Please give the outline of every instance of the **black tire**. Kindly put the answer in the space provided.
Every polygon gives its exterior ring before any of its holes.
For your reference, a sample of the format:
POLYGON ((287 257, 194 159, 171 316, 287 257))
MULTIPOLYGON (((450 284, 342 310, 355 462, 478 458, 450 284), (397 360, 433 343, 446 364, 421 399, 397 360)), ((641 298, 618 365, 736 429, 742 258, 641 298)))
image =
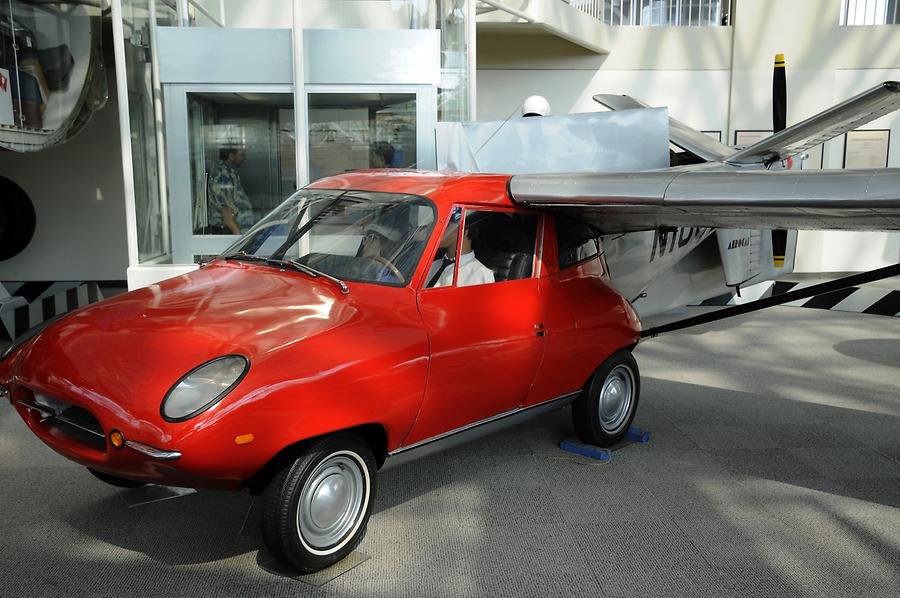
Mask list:
POLYGON ((123 488, 135 488, 145 486, 147 483, 116 476, 89 468, 87 468, 90 473, 100 480, 112 486, 123 488))
POLYGON ((636 362, 629 350, 621 350, 608 358, 594 373, 573 405, 572 414, 574 427, 577 435, 583 442, 603 447, 614 445, 622 439, 631 425, 636 412, 640 393, 640 373, 636 362))
POLYGON ((370 446, 355 434, 339 433, 322 439, 309 446, 295 461, 287 466, 270 481, 263 492, 262 533, 266 547, 279 562, 300 573, 311 573, 336 563, 353 551, 363 539, 374 501, 376 489, 376 464, 370 446))

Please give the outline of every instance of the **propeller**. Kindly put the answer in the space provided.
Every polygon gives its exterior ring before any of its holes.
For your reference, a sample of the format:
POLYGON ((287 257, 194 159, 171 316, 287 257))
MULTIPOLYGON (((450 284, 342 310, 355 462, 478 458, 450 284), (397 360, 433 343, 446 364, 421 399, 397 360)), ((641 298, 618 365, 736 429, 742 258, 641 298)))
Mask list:
MULTIPOLYGON (((787 106, 786 87, 785 64, 784 54, 779 53, 775 56, 773 73, 772 100, 773 134, 786 129, 786 112, 787 106)), ((776 229, 772 231, 773 253, 773 266, 783 268, 785 259, 787 239, 787 231, 782 229, 776 229)), ((793 167, 793 160, 788 158, 788 168, 793 167)))

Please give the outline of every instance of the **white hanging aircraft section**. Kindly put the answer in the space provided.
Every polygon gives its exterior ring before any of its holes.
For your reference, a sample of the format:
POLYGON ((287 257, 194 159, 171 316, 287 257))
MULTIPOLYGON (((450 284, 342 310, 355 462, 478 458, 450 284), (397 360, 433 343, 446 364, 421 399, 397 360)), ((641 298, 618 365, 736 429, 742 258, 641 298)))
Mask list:
POLYGON ((101 49, 101 0, 43 3, 12 0, 0 4, 0 148, 20 152, 34 152, 62 143, 81 128, 89 119, 92 113, 104 105, 108 96, 101 49))

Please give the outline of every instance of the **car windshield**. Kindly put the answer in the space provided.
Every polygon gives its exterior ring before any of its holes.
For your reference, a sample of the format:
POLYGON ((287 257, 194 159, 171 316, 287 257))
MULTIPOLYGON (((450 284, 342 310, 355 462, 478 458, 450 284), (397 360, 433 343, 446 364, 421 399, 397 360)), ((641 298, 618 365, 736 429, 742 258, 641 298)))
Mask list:
POLYGON ((220 256, 224 258, 256 260, 273 264, 289 264, 307 270, 311 269, 336 279, 396 286, 408 284, 435 224, 436 210, 431 200, 411 195, 356 191, 305 189, 296 193, 260 221, 220 256))

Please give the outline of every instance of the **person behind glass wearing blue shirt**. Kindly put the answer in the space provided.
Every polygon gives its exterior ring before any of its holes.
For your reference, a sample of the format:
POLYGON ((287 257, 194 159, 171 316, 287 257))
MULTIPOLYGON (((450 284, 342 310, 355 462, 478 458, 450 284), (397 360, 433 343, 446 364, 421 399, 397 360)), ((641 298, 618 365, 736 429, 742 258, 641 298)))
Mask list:
POLYGON ((209 180, 207 197, 208 201, 208 230, 210 234, 233 234, 238 235, 252 226, 254 220, 252 204, 244 190, 237 169, 241 167, 245 160, 245 148, 239 145, 224 145, 219 148, 219 161, 209 180))
POLYGON ((390 143, 382 141, 378 141, 371 144, 370 149, 370 168, 392 168, 395 155, 395 149, 390 143))

